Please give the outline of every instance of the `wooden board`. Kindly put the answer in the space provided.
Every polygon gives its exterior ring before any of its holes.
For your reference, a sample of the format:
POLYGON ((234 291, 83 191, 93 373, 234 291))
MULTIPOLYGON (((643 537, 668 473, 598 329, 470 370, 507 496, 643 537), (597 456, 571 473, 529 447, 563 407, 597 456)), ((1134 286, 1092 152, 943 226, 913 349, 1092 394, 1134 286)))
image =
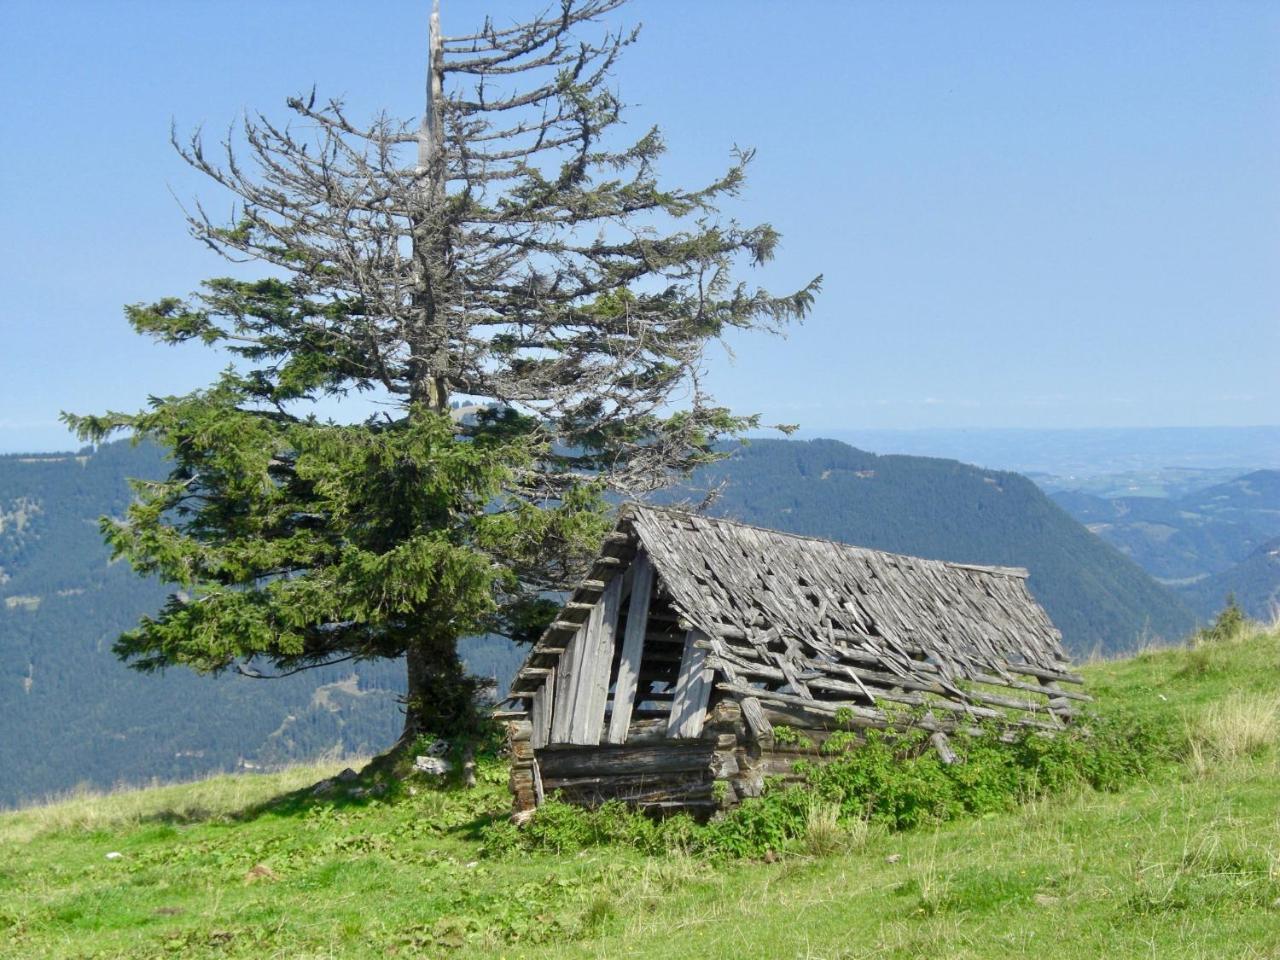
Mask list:
POLYGON ((696 629, 690 629, 686 635, 685 646, 668 725, 667 735, 671 738, 696 738, 701 734, 712 685, 713 672, 707 664, 708 653, 704 635, 696 629))
POLYGON ((679 743, 662 740, 630 745, 600 745, 596 747, 554 746, 538 751, 537 757, 544 782, 577 777, 640 775, 654 776, 673 772, 709 770, 717 744, 710 740, 679 743))
MULTIPOLYGON (((600 616, 600 606, 598 601, 572 643, 576 646, 572 676, 561 681, 571 689, 568 695, 569 713, 561 727, 565 735, 552 741, 558 743, 585 744, 585 709, 589 695, 590 678, 594 667, 592 639, 597 634, 600 616)), ((560 704, 556 703, 557 714, 560 704)))
POLYGON ((618 675, 614 690, 613 706, 607 738, 609 743, 620 744, 625 743, 633 709, 641 660, 646 632, 653 582, 653 569, 647 555, 641 551, 637 556, 633 565, 632 589, 618 675))
POLYGON ((575 679, 580 670, 581 655, 584 644, 583 636, 588 624, 584 624, 570 640, 559 660, 553 698, 549 743, 553 744, 570 742, 570 725, 574 710, 577 689, 575 679))
POLYGON ((552 668, 543 686, 536 691, 532 699, 530 720, 532 725, 531 742, 536 749, 546 746, 550 739, 553 694, 555 683, 556 669, 552 668))
POLYGON ((599 744, 603 730, 604 716, 619 613, 623 576, 615 576, 606 588, 600 600, 591 611, 588 621, 580 673, 577 680, 578 692, 575 702, 575 714, 570 723, 570 743, 585 745, 599 744))

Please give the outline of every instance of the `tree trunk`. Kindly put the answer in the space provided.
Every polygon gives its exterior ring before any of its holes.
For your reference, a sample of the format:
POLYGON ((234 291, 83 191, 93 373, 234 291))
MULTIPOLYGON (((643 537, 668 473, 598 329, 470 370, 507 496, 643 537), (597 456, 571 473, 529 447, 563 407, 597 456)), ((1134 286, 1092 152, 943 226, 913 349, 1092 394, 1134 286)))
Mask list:
POLYGON ((429 22, 429 46, 425 109, 418 134, 418 169, 422 210, 412 232, 413 254, 416 270, 413 300, 415 309, 414 330, 410 337, 413 369, 410 400, 437 413, 447 412, 450 396, 449 372, 450 362, 447 316, 438 299, 448 251, 448 235, 440 210, 445 194, 442 47, 439 16, 439 0, 434 0, 429 22))
MULTIPOLYGON (((410 402, 438 414, 447 413, 450 397, 448 375, 450 360, 445 314, 437 302, 435 282, 445 258, 447 239, 434 212, 443 198, 443 84, 439 0, 434 0, 429 22, 429 49, 425 108, 418 136, 418 169, 423 210, 415 225, 412 236, 416 273, 413 300, 416 315, 410 339, 411 365, 410 402)), ((406 651, 408 687, 405 702, 405 722, 400 744, 407 745, 422 733, 473 741, 481 726, 475 699, 481 685, 468 675, 457 655, 457 637, 444 640, 417 638, 406 651)))
POLYGON ((419 736, 427 734, 466 744, 476 739, 481 733, 485 720, 476 700, 485 683, 468 674, 456 651, 456 639, 433 641, 424 639, 410 645, 406 653, 407 691, 404 702, 405 718, 400 744, 406 746, 419 736))

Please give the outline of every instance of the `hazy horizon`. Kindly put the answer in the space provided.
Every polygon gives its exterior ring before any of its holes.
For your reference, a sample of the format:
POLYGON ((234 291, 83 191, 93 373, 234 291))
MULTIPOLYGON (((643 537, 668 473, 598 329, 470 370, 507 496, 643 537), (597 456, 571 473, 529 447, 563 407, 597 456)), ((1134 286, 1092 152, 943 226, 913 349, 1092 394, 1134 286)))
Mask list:
MULTIPOLYGON (((1100 475, 1149 470, 1190 470, 1194 471, 1280 469, 1280 425, 1214 427, 1094 428, 971 427, 961 428, 800 428, 790 436, 796 440, 836 440, 873 453, 934 457, 958 460, 991 469, 1060 476, 1076 473, 1100 475)), ((85 446, 73 443, 60 448, 1 450, 0 456, 75 454, 85 446)), ((757 430, 747 435, 752 439, 781 439, 785 434, 775 430, 757 430)))

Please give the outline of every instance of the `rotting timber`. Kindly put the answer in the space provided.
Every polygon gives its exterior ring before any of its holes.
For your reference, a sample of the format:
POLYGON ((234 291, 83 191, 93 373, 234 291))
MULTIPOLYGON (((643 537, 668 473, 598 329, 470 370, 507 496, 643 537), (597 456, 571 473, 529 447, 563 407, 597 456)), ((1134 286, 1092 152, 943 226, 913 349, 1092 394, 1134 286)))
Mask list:
POLYGON ((512 758, 511 784, 516 812, 533 810, 549 794, 590 807, 615 798, 650 812, 683 811, 705 816, 761 793, 766 777, 791 778, 798 758, 821 760, 821 746, 832 731, 923 727, 944 761, 955 760, 948 735, 992 725, 1008 736, 1027 729, 1048 734, 1064 729, 1089 699, 1062 648, 1060 634, 1027 589, 1025 569, 958 564, 890 554, 661 508, 628 504, 596 560, 520 669, 498 716, 508 721, 512 758), (775 724, 804 733, 802 738, 775 736, 775 724))

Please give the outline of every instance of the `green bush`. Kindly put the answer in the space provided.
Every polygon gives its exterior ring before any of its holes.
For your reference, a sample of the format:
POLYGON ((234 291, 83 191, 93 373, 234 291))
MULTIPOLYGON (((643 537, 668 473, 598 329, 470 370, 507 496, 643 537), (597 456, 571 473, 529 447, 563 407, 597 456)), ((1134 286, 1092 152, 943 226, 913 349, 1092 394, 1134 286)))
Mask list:
POLYGON ((1217 615, 1213 623, 1194 634, 1191 641, 1193 647, 1205 643, 1217 643, 1230 642, 1240 637, 1249 626, 1249 620, 1233 594, 1229 594, 1223 608, 1217 615))
POLYGON ((891 830, 905 830, 967 816, 1003 812, 1028 799, 1079 787, 1113 792, 1151 773, 1175 756, 1176 748, 1165 733, 1132 716, 1096 716, 1072 730, 1051 737, 1030 730, 1005 743, 990 729, 976 736, 955 735, 951 743, 961 762, 948 765, 929 747, 927 731, 917 730, 891 734, 872 730, 864 737, 832 737, 825 746, 826 761, 799 760, 794 768, 804 780, 796 786, 770 781, 761 797, 747 799, 726 814, 702 825, 685 816, 655 820, 633 812, 615 801, 590 811, 550 798, 522 831, 504 824, 492 828, 485 848, 494 854, 536 849, 565 853, 596 846, 621 845, 651 854, 677 849, 716 857, 758 858, 802 847, 816 802, 834 808, 836 825, 849 828, 870 823, 891 830))

